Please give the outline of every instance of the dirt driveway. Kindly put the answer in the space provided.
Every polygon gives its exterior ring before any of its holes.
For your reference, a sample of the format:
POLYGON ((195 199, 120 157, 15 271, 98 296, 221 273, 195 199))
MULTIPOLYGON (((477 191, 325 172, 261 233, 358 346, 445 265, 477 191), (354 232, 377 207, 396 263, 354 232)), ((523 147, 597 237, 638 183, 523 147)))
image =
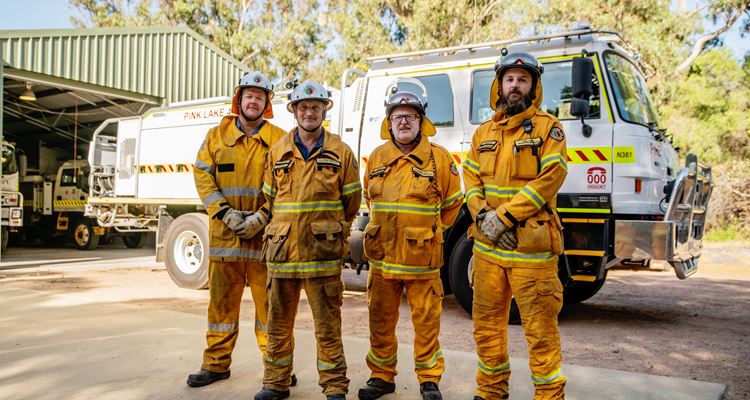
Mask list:
MULTIPOLYGON (((750 257, 750 243, 707 244, 697 275, 680 282, 673 273, 618 271, 610 272, 607 282, 598 294, 584 303, 568 307, 559 315, 565 363, 728 384, 727 399, 750 399, 750 257)), ((208 292, 175 288, 163 267, 154 263, 148 264, 139 259, 136 267, 77 269, 68 272, 62 267, 0 271, 0 284, 45 291, 73 294, 106 302, 114 302, 198 314, 205 314, 208 292)), ((445 298, 440 341, 443 349, 475 351, 471 330, 471 321, 451 295, 445 298)), ((345 334, 368 338, 366 296, 362 291, 366 277, 347 270, 344 277, 347 284, 343 313, 345 334)), ((510 352, 513 357, 528 357, 521 327, 510 326, 510 352)), ((400 342, 411 342, 413 338, 406 304, 402 304, 398 335, 400 342)), ((303 299, 296 327, 312 331, 312 317, 303 299)), ((252 315, 253 304, 248 293, 243 300, 243 317, 252 315)), ((185 365, 186 373, 199 366, 185 365)), ((247 333, 241 340, 252 340, 247 333)))

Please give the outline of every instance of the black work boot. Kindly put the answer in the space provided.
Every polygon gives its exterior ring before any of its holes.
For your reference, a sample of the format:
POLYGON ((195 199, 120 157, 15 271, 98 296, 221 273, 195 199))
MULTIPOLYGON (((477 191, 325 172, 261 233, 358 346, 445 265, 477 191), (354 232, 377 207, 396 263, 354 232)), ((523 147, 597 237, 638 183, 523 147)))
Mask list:
POLYGON ((331 394, 326 396, 326 400, 346 400, 346 396, 343 394, 331 394))
POLYGON ((277 391, 264 387, 263 386, 262 390, 255 394, 254 400, 279 400, 288 398, 290 395, 290 390, 282 391, 277 391))
POLYGON ((442 395, 439 389, 437 384, 433 382, 425 382, 420 385, 420 391, 423 400, 443 400, 442 395))
POLYGON ((372 400, 377 399, 382 396, 386 394, 393 393, 395 390, 395 383, 386 382, 382 379, 378 378, 371 378, 366 382, 366 386, 359 389, 358 394, 358 398, 361 400, 372 400))
POLYGON ((297 379, 296 374, 292 373, 291 378, 290 386, 293 387, 297 385, 297 379))
POLYGON ((189 375, 187 379, 187 385, 191 387, 198 387, 205 386, 220 380, 226 379, 230 377, 230 371, 220 372, 214 372, 203 369, 202 368, 199 372, 189 375))

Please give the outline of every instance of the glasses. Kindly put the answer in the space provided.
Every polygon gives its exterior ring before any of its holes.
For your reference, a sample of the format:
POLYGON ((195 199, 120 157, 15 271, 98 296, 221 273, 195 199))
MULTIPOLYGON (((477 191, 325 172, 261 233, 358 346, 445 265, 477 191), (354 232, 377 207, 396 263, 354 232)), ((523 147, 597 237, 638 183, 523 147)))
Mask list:
POLYGON ((312 106, 302 105, 298 105, 296 108, 299 113, 303 115, 309 112, 311 112, 315 114, 319 114, 323 111, 324 107, 316 104, 316 105, 312 106))
POLYGON ((414 114, 404 114, 402 115, 393 115, 389 117, 390 121, 394 123, 398 123, 402 121, 402 120, 406 120, 407 122, 411 122, 415 121, 418 117, 418 115, 414 114))

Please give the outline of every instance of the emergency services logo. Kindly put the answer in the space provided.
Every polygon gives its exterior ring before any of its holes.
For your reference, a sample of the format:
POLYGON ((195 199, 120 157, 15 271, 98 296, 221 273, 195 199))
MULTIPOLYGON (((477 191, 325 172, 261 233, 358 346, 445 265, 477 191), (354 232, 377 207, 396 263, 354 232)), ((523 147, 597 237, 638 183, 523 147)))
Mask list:
POLYGON ((559 127, 556 127, 552 128, 548 136, 557 141, 562 141, 564 138, 564 134, 562 130, 563 129, 557 128, 559 127))
POLYGON ((592 167, 587 170, 587 189, 592 190, 607 190, 607 169, 600 167, 592 167))
POLYGON ((458 175, 458 171, 455 163, 453 161, 450 166, 450 168, 451 172, 455 175, 458 175))
POLYGON ((254 79, 255 83, 260 83, 261 81, 261 80, 260 76, 258 76, 256 75, 254 79))
POLYGON ((308 95, 312 95, 314 91, 313 87, 309 86, 304 89, 304 93, 308 95))

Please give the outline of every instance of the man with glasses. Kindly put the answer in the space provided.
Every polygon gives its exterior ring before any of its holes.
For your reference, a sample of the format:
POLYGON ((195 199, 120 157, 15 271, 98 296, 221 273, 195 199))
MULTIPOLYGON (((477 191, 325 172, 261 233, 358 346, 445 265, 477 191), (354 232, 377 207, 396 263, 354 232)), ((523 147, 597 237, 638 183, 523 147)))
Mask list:
POLYGON ((341 266, 348 250, 348 237, 351 223, 359 209, 361 201, 361 188, 356 158, 351 150, 340 138, 325 131, 322 126, 326 113, 333 105, 329 92, 321 85, 312 81, 307 81, 293 89, 287 109, 294 114, 298 125, 271 149, 267 160, 263 190, 271 210, 271 220, 265 231, 264 258, 267 263, 269 279, 268 284, 269 302, 268 333, 269 339, 264 364, 265 370, 262 390, 255 395, 255 400, 275 400, 289 397, 294 347, 293 328, 301 291, 303 287, 313 314, 317 344, 317 365, 320 385, 328 400, 345 399, 349 383, 341 333, 341 308, 344 288, 341 278, 341 266))
POLYGON ((441 400, 442 396, 438 386, 444 367, 443 355, 438 342, 443 293, 440 271, 443 261, 443 231, 453 224, 461 207, 463 198, 457 169, 449 152, 441 146, 431 143, 428 138, 436 134, 436 129, 425 114, 426 90, 418 80, 408 78, 395 81, 387 90, 386 117, 382 122, 380 135, 386 142, 371 153, 364 178, 365 196, 370 212, 370 219, 364 234, 364 252, 370 266, 368 281, 368 303, 371 346, 366 358, 371 374, 367 384, 357 392, 360 400, 372 400, 395 391, 395 382, 398 344, 395 332, 401 299, 405 291, 409 303, 415 335, 414 344, 414 362, 422 397, 426 400, 441 400))
POLYGON ((473 281, 474 296, 472 314, 478 359, 476 400, 508 399, 510 368, 507 344, 507 327, 511 297, 517 301, 529 349, 529 364, 535 389, 534 400, 564 399, 565 378, 561 370, 561 350, 557 319, 562 303, 562 286, 557 275, 558 256, 563 251, 561 225, 556 209, 556 195, 567 174, 565 136, 560 123, 555 117, 538 109, 542 99, 542 66, 531 54, 520 52, 506 53, 495 65, 496 76, 490 91, 490 104, 497 113, 477 129, 473 137, 471 150, 464 163, 467 206, 475 222, 468 232, 474 238, 473 281))

